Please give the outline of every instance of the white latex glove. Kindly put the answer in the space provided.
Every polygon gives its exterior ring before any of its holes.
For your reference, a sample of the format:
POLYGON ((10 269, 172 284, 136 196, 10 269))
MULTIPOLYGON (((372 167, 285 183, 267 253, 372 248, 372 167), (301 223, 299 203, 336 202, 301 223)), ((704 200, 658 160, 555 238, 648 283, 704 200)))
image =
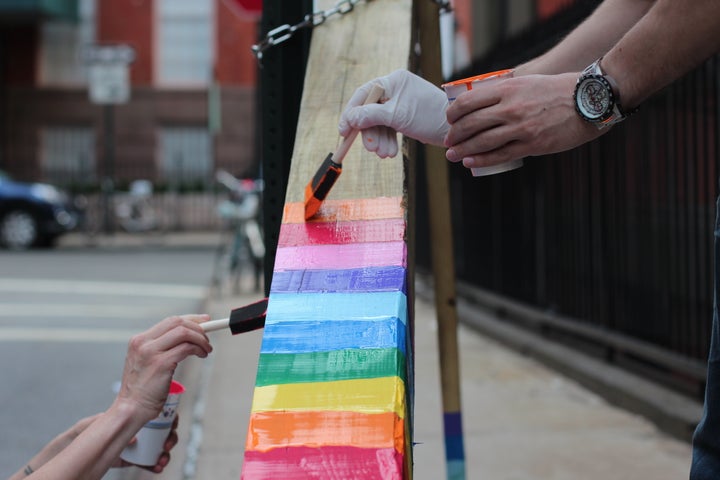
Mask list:
POLYGON ((344 138, 354 129, 361 130, 365 148, 383 158, 393 157, 398 154, 397 132, 425 143, 441 146, 450 127, 445 116, 448 105, 447 97, 443 90, 406 70, 397 70, 386 76, 380 77, 364 84, 355 91, 342 114, 339 123, 339 132, 344 138), (385 89, 381 103, 362 105, 373 83, 378 83, 385 89))

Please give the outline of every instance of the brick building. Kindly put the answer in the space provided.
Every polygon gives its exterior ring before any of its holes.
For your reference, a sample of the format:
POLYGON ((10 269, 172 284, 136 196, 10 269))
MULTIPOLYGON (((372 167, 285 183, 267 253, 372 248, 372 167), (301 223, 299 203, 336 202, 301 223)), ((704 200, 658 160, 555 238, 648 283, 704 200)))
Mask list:
POLYGON ((255 157, 255 92, 256 62, 249 49, 257 38, 257 19, 237 5, 236 0, 51 0, 39 2, 4 0, 0 4, 0 167, 19 179, 51 181, 63 185, 95 185, 109 167, 119 186, 138 178, 150 178, 157 184, 191 185, 208 184, 216 168, 223 168, 240 175, 253 173, 258 163, 255 157), (131 46, 136 56, 129 69, 130 101, 108 108, 90 101, 88 93, 88 67, 84 52, 95 45, 125 44, 131 46), (113 166, 105 163, 105 130, 113 131, 113 166), (109 114, 111 129, 107 129, 109 114))

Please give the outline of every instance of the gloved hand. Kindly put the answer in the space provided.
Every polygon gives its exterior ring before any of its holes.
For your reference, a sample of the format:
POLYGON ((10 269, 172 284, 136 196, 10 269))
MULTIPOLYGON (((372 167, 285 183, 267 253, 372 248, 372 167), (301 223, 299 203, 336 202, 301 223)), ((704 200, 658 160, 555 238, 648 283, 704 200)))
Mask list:
POLYGON ((449 127, 445 114, 448 104, 447 97, 443 90, 406 70, 397 70, 386 76, 380 77, 364 84, 355 91, 342 114, 339 123, 339 131, 342 136, 347 136, 353 128, 361 130, 365 148, 383 158, 396 156, 398 152, 397 132, 425 143, 442 146, 449 127), (385 90, 381 103, 362 105, 373 83, 379 83, 385 90))

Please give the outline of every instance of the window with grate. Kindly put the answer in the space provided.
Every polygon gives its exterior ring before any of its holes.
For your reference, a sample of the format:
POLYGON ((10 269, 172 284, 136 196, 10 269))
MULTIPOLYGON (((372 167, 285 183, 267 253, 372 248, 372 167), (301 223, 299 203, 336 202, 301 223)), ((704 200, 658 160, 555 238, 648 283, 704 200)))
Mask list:
POLYGON ((79 0, 78 6, 79 12, 79 19, 78 23, 60 20, 48 20, 42 23, 41 30, 41 38, 39 83, 44 86, 82 86, 87 84, 87 68, 82 58, 83 50, 95 41, 95 13, 96 9, 95 0, 79 0))
POLYGON ((43 180, 60 185, 70 185, 77 186, 86 185, 96 180, 95 136, 94 130, 90 127, 78 126, 54 126, 41 129, 40 152, 43 180))
POLYGON ((193 87, 209 85, 212 76, 212 70, 214 51, 213 44, 214 2, 191 0, 159 0, 156 7, 157 35, 157 82, 164 86, 184 86, 193 87))

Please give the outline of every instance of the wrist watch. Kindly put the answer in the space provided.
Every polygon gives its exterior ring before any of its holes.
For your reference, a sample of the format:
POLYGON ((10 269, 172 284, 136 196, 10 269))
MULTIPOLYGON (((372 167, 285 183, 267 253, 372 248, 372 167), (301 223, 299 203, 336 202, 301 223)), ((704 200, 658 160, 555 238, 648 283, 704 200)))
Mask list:
POLYGON ((603 129, 623 120, 629 115, 622 108, 620 101, 620 95, 613 79, 603 73, 600 64, 602 57, 585 69, 578 79, 574 93, 574 99, 575 107, 581 118, 593 124, 599 129, 603 129))

